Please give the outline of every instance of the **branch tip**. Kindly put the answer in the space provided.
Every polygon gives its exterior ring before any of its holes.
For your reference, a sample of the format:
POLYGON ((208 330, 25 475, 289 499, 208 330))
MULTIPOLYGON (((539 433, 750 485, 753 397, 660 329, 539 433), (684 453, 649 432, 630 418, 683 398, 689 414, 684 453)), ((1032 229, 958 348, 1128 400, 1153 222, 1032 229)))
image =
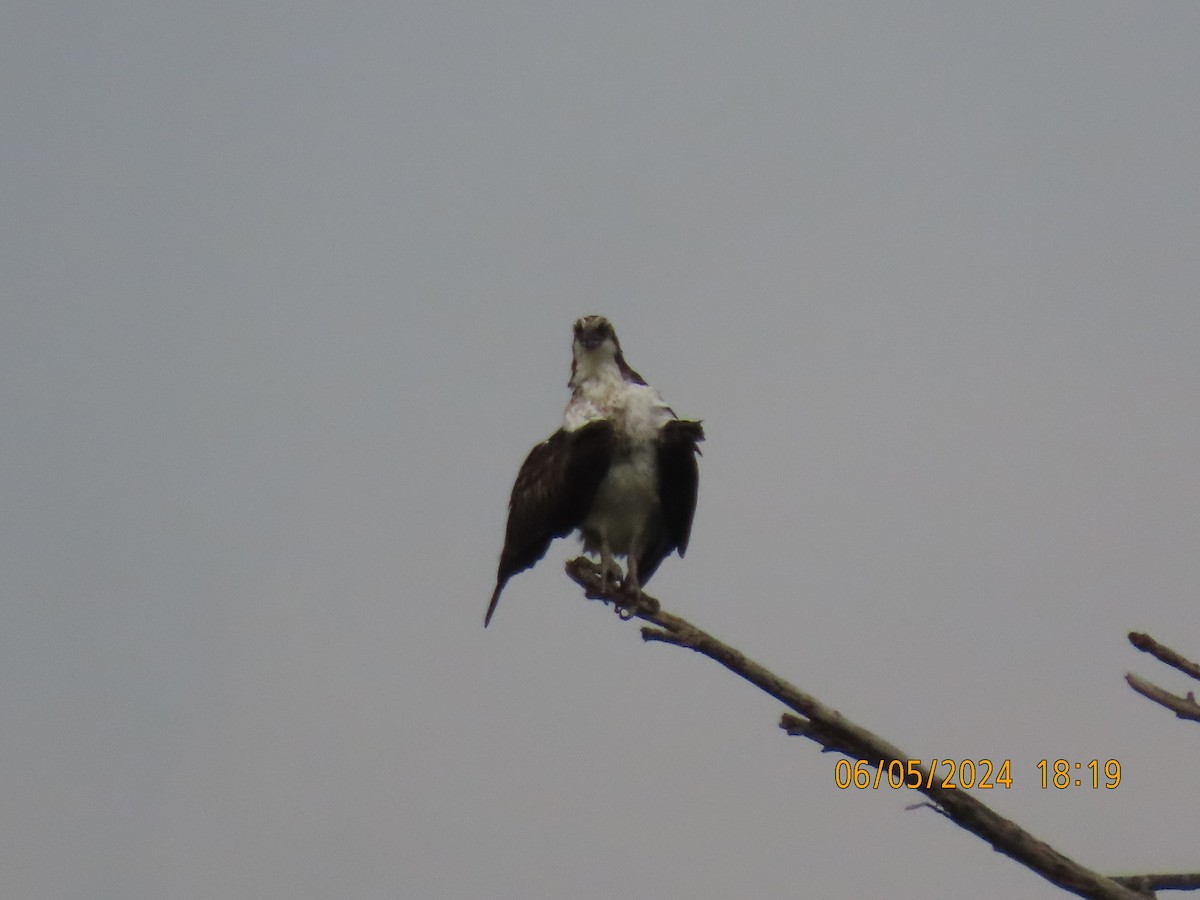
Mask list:
POLYGON ((1177 652, 1158 642, 1147 633, 1129 632, 1128 637, 1131 644, 1140 651, 1150 654, 1163 663, 1181 671, 1193 678, 1200 680, 1200 665, 1184 657, 1177 652))

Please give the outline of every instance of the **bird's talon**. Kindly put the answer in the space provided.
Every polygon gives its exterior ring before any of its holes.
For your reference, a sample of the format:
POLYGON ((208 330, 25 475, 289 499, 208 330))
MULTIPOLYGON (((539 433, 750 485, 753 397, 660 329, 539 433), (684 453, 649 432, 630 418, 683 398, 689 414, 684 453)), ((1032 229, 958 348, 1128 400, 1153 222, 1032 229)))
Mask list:
POLYGON ((624 574, 619 566, 614 563, 607 565, 601 563, 598 567, 601 575, 602 593, 607 595, 611 595, 618 591, 623 583, 624 579, 624 574))

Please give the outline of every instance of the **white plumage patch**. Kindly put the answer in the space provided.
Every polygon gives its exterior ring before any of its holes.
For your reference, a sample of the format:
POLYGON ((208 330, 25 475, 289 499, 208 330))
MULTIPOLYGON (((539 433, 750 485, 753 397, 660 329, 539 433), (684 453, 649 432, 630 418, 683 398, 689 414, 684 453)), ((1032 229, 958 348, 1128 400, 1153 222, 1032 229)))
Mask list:
POLYGON ((564 412, 563 429, 573 431, 592 421, 603 419, 612 420, 616 431, 634 441, 654 441, 663 424, 675 418, 674 414, 654 388, 625 381, 615 361, 610 357, 585 373, 583 365, 577 370, 576 389, 564 412))
POLYGON ((634 554, 640 553, 642 541, 661 512, 657 484, 658 478, 656 449, 652 444, 640 444, 633 446, 629 455, 617 458, 602 482, 582 529, 585 549, 594 552, 602 552, 604 543, 616 556, 627 556, 632 547, 634 554))

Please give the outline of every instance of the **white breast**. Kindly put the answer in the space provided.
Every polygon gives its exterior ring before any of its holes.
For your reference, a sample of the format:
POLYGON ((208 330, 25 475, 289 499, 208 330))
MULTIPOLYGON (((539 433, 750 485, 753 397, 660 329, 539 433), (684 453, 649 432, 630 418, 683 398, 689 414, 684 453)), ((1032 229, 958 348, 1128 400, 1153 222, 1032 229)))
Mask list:
POLYGON ((640 547, 647 535, 656 530, 660 512, 657 485, 657 448, 651 443, 639 442, 631 447, 629 452, 618 456, 601 484, 582 530, 585 538, 585 548, 594 551, 600 550, 598 539, 608 544, 614 554, 625 557, 631 547, 640 547))
POLYGON ((625 382, 617 366, 613 363, 603 367, 578 386, 564 412, 563 428, 571 432, 594 420, 611 419, 618 434, 634 442, 655 441, 661 426, 675 417, 656 390, 649 386, 625 382))

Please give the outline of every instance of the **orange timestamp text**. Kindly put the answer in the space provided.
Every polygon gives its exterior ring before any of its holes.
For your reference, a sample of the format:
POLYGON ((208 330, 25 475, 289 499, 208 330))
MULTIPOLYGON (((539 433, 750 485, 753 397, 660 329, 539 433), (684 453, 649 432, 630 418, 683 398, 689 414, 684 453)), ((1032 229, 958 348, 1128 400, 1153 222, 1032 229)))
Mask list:
POLYGON ((1036 764, 1040 774, 1040 785, 1041 789, 1055 788, 1061 790, 1072 787, 1115 789, 1121 782, 1121 766, 1118 760, 1112 759, 1102 762, 1097 759, 1086 761, 1072 761, 1064 759, 1051 760, 1043 759, 1036 764))
POLYGON ((969 760, 935 759, 925 769, 921 759, 877 761, 839 759, 834 766, 835 783, 838 788, 877 789, 881 788, 914 789, 939 787, 949 789, 969 788, 988 789, 999 787, 1010 789, 1012 785, 1011 760, 1006 759, 997 763, 989 759, 969 760))
MULTIPOLYGON (((931 789, 937 787, 945 789, 992 789, 998 787, 1011 789, 1013 782, 1011 760, 932 759, 926 767, 921 759, 865 760, 850 761, 844 758, 837 761, 834 768, 835 785, 840 789, 931 789)), ((1042 759, 1037 764, 1042 789, 1055 788, 1061 790, 1069 788, 1115 789, 1121 782, 1121 765, 1117 759, 1080 761, 1042 759)))

